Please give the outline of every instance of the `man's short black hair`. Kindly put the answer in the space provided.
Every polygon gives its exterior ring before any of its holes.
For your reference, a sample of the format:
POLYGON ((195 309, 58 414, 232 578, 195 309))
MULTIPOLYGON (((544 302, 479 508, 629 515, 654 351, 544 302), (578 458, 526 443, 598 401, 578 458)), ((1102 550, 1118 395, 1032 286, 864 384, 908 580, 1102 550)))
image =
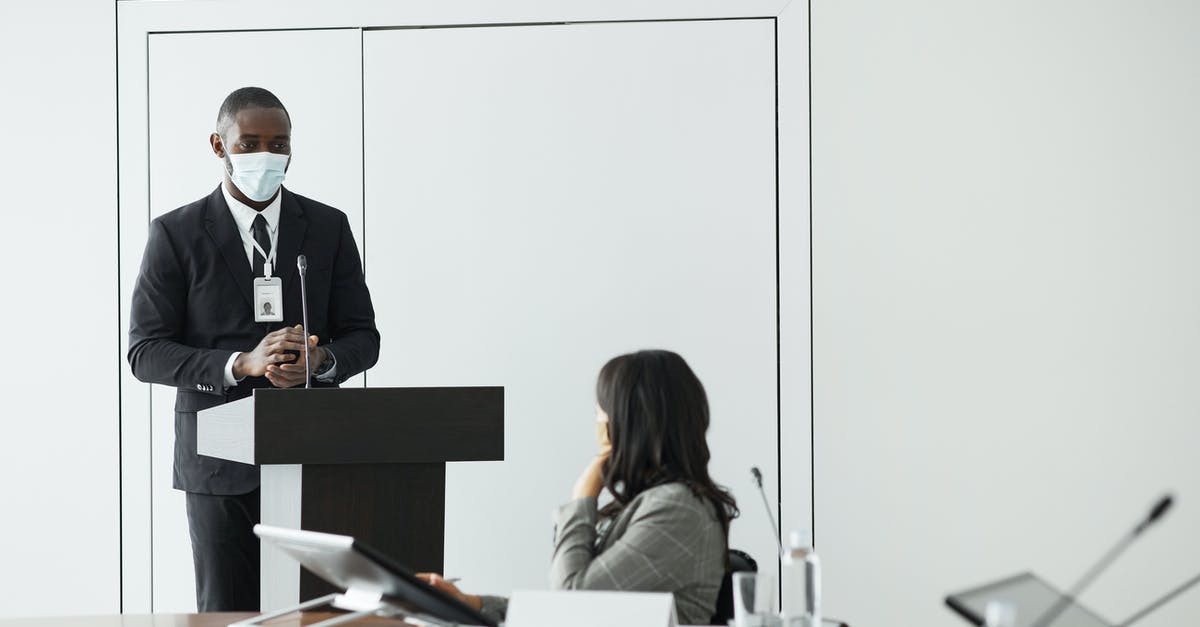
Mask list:
POLYGON ((227 132, 236 120, 237 114, 243 110, 254 108, 276 108, 282 110, 287 118, 290 126, 290 116, 281 101, 271 92, 263 88, 257 87, 243 87, 234 91, 227 96, 220 107, 216 124, 216 132, 224 139, 227 132))

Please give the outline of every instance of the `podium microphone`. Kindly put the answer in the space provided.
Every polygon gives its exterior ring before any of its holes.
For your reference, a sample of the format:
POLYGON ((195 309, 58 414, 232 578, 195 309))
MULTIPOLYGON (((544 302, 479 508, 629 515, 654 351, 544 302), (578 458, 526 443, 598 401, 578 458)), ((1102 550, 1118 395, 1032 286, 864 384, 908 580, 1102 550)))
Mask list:
POLYGON ((1160 519, 1170 508, 1173 502, 1172 496, 1168 494, 1162 497, 1155 505, 1147 516, 1139 522, 1135 528, 1125 536, 1097 562, 1069 592, 1064 595, 1041 616, 1032 623, 1032 627, 1047 627, 1052 624, 1067 607, 1074 602, 1081 593, 1134 541, 1147 529, 1160 519))
POLYGON ((302 323, 304 338, 304 360, 306 369, 305 376, 305 389, 311 389, 311 366, 309 360, 309 338, 306 287, 307 261, 305 255, 302 254, 297 257, 297 264, 300 280, 302 308, 302 323))

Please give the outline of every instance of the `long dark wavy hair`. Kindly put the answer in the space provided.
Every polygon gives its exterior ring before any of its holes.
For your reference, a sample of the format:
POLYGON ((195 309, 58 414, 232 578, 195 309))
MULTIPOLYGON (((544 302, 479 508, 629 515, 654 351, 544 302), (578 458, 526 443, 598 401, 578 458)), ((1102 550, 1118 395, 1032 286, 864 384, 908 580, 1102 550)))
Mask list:
POLYGON ((605 486, 615 499, 600 512, 604 516, 614 516, 644 490, 667 483, 680 482, 689 487, 694 494, 711 504, 724 532, 727 546, 730 521, 739 514, 735 500, 728 490, 716 484, 709 475, 708 466, 710 455, 706 435, 710 420, 708 402, 702 384, 682 357, 667 350, 645 350, 612 358, 600 371, 596 392, 599 407, 608 415, 612 453, 602 469, 605 486))

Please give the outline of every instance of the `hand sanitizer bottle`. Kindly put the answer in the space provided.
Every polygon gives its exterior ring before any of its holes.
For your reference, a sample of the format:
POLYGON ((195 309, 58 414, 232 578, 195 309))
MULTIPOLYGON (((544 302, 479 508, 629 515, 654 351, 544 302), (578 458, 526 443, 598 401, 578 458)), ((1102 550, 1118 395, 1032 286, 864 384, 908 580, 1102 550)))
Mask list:
POLYGON ((801 532, 793 531, 789 534, 788 543, 782 561, 782 616, 784 627, 821 627, 820 590, 820 563, 817 554, 801 532))

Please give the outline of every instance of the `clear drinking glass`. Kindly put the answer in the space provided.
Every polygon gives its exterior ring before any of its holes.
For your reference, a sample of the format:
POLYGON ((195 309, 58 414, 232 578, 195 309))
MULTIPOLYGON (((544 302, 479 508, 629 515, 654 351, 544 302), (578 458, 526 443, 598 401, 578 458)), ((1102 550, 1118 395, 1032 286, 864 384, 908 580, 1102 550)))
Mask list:
POLYGON ((770 574, 750 572, 735 572, 732 578, 734 618, 731 624, 735 627, 777 627, 781 626, 776 585, 774 576, 770 574))

